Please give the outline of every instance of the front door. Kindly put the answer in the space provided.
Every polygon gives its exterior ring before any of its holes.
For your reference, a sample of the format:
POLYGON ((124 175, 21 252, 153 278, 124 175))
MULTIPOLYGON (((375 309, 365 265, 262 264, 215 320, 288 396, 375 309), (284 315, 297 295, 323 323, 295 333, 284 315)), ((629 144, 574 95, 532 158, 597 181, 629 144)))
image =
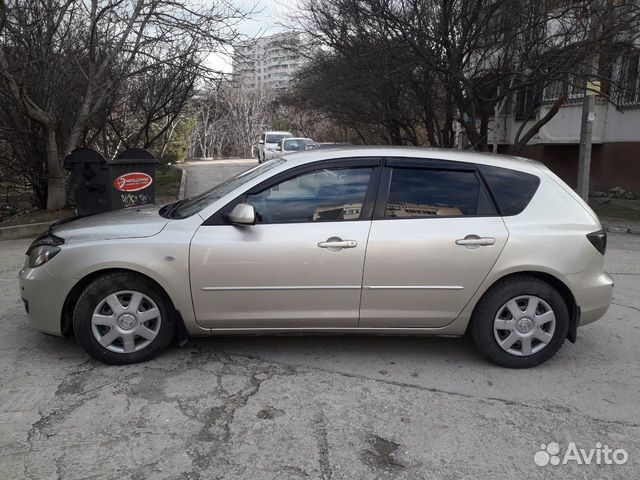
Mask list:
POLYGON ((508 232, 501 217, 496 214, 481 181, 474 168, 464 169, 424 168, 405 162, 388 163, 392 165, 385 170, 381 191, 389 192, 379 200, 369 236, 364 274, 360 327, 399 327, 406 328, 439 327, 446 325, 456 318, 490 271, 506 243, 508 232))
POLYGON ((258 219, 256 225, 240 226, 225 224, 200 226, 192 241, 190 257, 191 286, 196 318, 201 326, 211 328, 293 328, 356 327, 358 320, 364 258, 371 220, 363 204, 373 202, 374 191, 369 187, 376 160, 352 165, 346 163, 323 168, 304 169, 276 183, 256 188, 239 199, 254 206, 258 219))

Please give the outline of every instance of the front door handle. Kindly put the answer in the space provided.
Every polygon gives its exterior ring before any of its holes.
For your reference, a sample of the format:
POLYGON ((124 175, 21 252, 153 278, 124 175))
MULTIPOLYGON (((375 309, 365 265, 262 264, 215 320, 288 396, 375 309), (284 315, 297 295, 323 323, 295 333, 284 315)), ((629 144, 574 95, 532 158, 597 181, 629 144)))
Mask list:
POLYGON ((338 237, 331 237, 325 241, 317 243, 318 247, 322 248, 326 248, 332 251, 337 251, 344 248, 353 248, 357 246, 357 242, 354 240, 344 240, 338 237))
POLYGON ((456 244, 464 246, 468 248, 477 248, 481 246, 489 246, 495 244, 495 238, 489 237, 481 237, 477 235, 472 234, 467 236, 463 239, 459 239, 455 241, 456 244))

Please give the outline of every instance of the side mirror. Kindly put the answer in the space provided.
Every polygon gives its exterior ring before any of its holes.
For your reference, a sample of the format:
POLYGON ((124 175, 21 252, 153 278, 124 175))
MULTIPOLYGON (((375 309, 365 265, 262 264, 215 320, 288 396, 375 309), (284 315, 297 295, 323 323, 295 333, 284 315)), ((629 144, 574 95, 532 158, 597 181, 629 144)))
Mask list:
POLYGON ((264 145, 264 143, 265 143, 263 139, 259 139, 258 142, 259 145, 264 145))
POLYGON ((276 151, 282 151, 282 147, 279 143, 276 148, 276 151))
POLYGON ((231 222, 235 224, 244 225, 251 225, 255 224, 256 219, 256 215, 255 210, 253 206, 247 203, 238 203, 229 214, 228 217, 231 222))

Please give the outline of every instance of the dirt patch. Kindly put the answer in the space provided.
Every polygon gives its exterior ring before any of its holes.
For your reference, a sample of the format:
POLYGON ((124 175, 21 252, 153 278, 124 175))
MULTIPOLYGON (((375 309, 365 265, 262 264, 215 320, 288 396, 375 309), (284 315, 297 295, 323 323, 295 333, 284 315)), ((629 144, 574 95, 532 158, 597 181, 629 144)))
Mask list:
POLYGON ((5 227, 19 225, 41 223, 46 222, 51 223, 55 221, 75 215, 75 209, 64 209, 62 210, 49 211, 47 210, 34 210, 29 212, 16 214, 8 217, 0 222, 0 227, 5 227))
POLYGON ((370 447, 362 452, 362 457, 364 462, 374 467, 387 470, 403 469, 407 467, 395 458, 395 453, 401 445, 374 434, 370 434, 367 439, 370 447))
POLYGON ((273 419, 277 417, 281 416, 285 414, 285 410, 278 409, 270 406, 260 410, 256 415, 258 419, 273 419))

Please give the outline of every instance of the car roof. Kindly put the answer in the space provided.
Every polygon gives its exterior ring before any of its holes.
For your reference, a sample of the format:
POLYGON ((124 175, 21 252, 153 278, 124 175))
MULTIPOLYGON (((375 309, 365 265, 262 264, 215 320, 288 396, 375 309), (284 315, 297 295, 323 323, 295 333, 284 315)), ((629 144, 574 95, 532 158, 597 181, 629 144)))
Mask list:
POLYGON ((490 165, 541 175, 540 168, 545 168, 543 164, 537 161, 515 156, 456 149, 395 146, 375 146, 352 146, 348 147, 342 146, 302 151, 283 156, 287 161, 288 167, 317 161, 344 158, 373 157, 385 157, 427 159, 490 165))
POLYGON ((314 141, 310 138, 306 137, 288 137, 282 139, 283 141, 298 140, 307 140, 314 141))
POLYGON ((291 132, 285 131, 265 131, 262 133, 267 134, 283 134, 292 135, 291 132))

